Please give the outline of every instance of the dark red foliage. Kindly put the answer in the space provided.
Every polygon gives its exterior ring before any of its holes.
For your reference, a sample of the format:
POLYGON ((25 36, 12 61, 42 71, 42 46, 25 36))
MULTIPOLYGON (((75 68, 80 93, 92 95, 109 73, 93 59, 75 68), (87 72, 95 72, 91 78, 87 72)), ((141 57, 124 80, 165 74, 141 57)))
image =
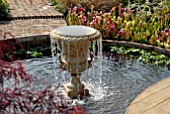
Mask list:
MULTIPOLYGON (((17 48, 24 50, 24 48, 20 42, 16 39, 14 37, 11 33, 4 33, 4 36, 1 32, 0 37, 0 39, 2 39, 0 42, 0 74, 2 82, 4 83, 5 80, 3 79, 8 79, 13 78, 14 80, 15 86, 18 85, 19 85, 20 80, 25 81, 30 81, 31 77, 31 76, 26 73, 23 66, 22 67, 22 63, 18 61, 19 62, 15 62, 15 64, 12 64, 4 60, 5 59, 4 57, 4 53, 10 53, 12 55, 15 50, 16 52, 17 48), (7 39, 10 38, 11 38, 11 40, 7 39)), ((13 60, 12 56, 11 55, 10 59, 13 60)))
POLYGON ((39 92, 37 91, 24 90, 20 88, 21 89, 17 88, 14 90, 10 90, 12 89, 7 90, 3 95, 3 99, 1 99, 0 107, 0 111, 4 113, 5 112, 11 113, 12 110, 15 114, 18 114, 22 112, 26 113, 27 114, 31 113, 30 114, 34 113, 41 114, 45 113, 50 114, 52 113, 52 111, 64 112, 66 108, 62 106, 61 106, 55 102, 54 98, 58 96, 52 91, 47 89, 39 92))
POLYGON ((80 106, 76 106, 78 107, 75 107, 68 109, 69 114, 87 114, 87 112, 80 106))
MULTIPOLYGON (((0 58, 3 60, 5 60, 5 55, 3 54, 7 53, 11 55, 10 57, 9 57, 12 62, 14 59, 12 55, 14 54, 14 51, 18 50, 16 49, 20 49, 24 50, 24 48, 22 44, 9 32, 5 32, 3 35, 1 32, 0 36, 0 40, 1 38, 0 43, 0 58)), ((21 59, 19 58, 15 58, 15 60, 17 59, 21 59)))
MULTIPOLYGON (((49 88, 47 88, 44 90, 40 91, 36 91, 30 90, 19 85, 24 85, 25 87, 30 86, 32 82, 31 83, 32 77, 28 74, 27 74, 21 62, 17 61, 13 62, 13 63, 5 61, 5 58, 4 53, 10 53, 11 56, 15 50, 20 49, 24 50, 24 48, 20 42, 16 39, 14 37, 11 33, 6 33, 4 34, 0 33, 0 39, 4 39, 0 41, 0 93, 0 114, 18 114, 22 113, 27 114, 51 114, 55 113, 64 114, 86 114, 85 110, 80 106, 74 107, 69 107, 70 103, 71 102, 67 102, 64 98, 63 95, 60 95, 49 88), (5 86, 12 78, 12 82, 11 80, 9 84, 14 86, 5 86), (11 38, 11 41, 6 39, 11 38), (56 101, 57 98, 57 103, 56 101)), ((16 58, 14 59, 13 60, 13 56, 10 57, 11 61, 16 60, 16 58)))

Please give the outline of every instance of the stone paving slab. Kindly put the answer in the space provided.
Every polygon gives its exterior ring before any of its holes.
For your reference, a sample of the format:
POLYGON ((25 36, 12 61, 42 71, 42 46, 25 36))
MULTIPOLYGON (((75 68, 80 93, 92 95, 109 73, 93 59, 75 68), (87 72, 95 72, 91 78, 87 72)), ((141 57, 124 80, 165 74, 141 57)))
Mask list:
POLYGON ((10 0, 9 4, 10 8, 10 13, 11 17, 22 17, 37 16, 62 16, 63 14, 58 11, 57 11, 55 7, 51 5, 50 0, 10 0), (30 2, 31 1, 33 2, 30 2))
MULTIPOLYGON (((59 27, 66 26, 66 23, 64 19, 31 19, 27 20, 14 20, 9 22, 7 21, 0 21, 0 33, 4 34, 6 32, 10 32, 13 36, 14 34, 15 38, 20 37, 32 36, 41 35, 49 35, 51 31, 52 30, 59 27)), ((2 37, 0 37, 0 40, 2 40, 2 37)))

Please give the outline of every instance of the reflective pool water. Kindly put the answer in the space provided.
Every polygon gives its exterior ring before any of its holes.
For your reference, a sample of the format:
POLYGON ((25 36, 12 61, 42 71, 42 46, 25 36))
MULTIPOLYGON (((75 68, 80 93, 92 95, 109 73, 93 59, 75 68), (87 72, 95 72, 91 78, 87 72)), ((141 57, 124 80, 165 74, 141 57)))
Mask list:
MULTIPOLYGON (((128 106, 136 96, 148 87, 154 83, 169 76, 170 76, 170 71, 167 70, 167 68, 151 64, 145 64, 134 59, 128 60, 124 59, 116 61, 113 59, 108 60, 108 58, 107 57, 103 57, 102 65, 103 71, 102 81, 100 84, 95 81, 98 77, 96 76, 91 76, 89 72, 93 71, 90 69, 82 74, 81 78, 85 83, 88 88, 89 88, 91 96, 82 100, 79 100, 83 107, 84 107, 88 114, 123 114, 128 106)), ((61 84, 57 82, 66 82, 69 80, 69 76, 66 71, 63 71, 59 68, 57 68, 56 75, 55 77, 54 69, 54 65, 52 59, 52 57, 45 57, 41 58, 37 58, 22 60, 23 64, 26 69, 26 71, 34 77, 35 77, 34 84, 35 84, 34 89, 41 89, 46 87, 51 84, 54 85, 59 84, 61 84), (57 81, 56 77, 59 77, 57 81)))

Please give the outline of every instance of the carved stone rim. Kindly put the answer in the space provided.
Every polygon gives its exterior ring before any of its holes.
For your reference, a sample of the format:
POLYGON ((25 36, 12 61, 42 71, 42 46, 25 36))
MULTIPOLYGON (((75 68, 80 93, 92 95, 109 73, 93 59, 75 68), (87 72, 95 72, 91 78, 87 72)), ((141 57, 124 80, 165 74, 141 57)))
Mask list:
MULTIPOLYGON (((52 31, 50 35, 50 37, 54 40, 56 40, 68 42, 78 42, 87 41, 91 41, 99 39, 101 36, 101 34, 98 30, 94 29, 96 31, 94 33, 85 35, 75 36, 70 36, 66 34, 67 35, 59 34, 58 33, 57 29, 56 29, 52 31)), ((84 27, 86 26, 81 26, 84 27)))

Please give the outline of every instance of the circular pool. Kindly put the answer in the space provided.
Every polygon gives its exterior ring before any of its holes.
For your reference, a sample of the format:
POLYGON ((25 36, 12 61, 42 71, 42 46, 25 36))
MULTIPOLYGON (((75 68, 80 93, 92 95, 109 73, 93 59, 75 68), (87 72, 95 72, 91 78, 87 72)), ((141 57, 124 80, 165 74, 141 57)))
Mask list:
MULTIPOLYGON (((81 77, 84 82, 89 89, 91 96, 85 98, 81 100, 78 100, 77 103, 80 103, 84 108, 87 112, 89 114, 124 114, 125 111, 128 106, 136 96, 148 87, 154 83, 169 76, 170 76, 170 71, 167 70, 166 67, 163 67, 151 64, 145 64, 134 59, 126 60, 128 59, 119 59, 118 61, 113 58, 111 59, 106 58, 108 57, 103 57, 102 64, 103 74, 101 78, 101 83, 99 83, 95 81, 98 77, 91 76, 90 73, 93 70, 89 69, 83 73, 81 77)), ((67 82, 69 79, 69 73, 68 75, 66 71, 63 71, 59 68, 57 68, 56 73, 57 75, 55 76, 54 68, 54 64, 52 58, 53 57, 45 57, 41 58, 37 58, 22 60, 23 64, 26 69, 27 73, 31 74, 35 79, 34 80, 34 89, 40 89, 45 88, 49 85, 51 85, 61 84, 57 82, 67 82), (58 77, 57 79, 55 78, 58 77)))

